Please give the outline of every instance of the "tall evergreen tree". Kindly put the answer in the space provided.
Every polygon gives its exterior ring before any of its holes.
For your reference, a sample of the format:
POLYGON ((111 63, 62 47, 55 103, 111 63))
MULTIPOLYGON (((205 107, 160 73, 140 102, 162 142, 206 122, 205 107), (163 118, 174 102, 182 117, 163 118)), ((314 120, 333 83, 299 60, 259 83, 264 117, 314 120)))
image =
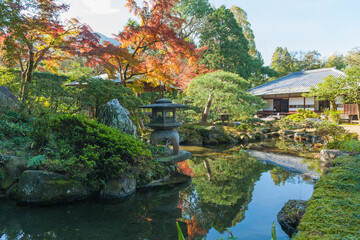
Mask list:
POLYGON ((283 76, 288 74, 291 72, 292 72, 294 65, 294 60, 291 55, 287 48, 277 47, 275 51, 272 56, 271 64, 270 65, 273 70, 277 71, 280 76, 283 76))
POLYGON ((187 39, 195 43, 204 28, 210 14, 214 11, 210 4, 208 0, 179 0, 177 5, 174 9, 175 14, 180 18, 184 19, 184 23, 179 34, 181 38, 187 39))
POLYGON ((244 36, 241 28, 237 23, 232 12, 223 6, 217 9, 211 14, 202 34, 200 37, 200 46, 207 46, 207 49, 202 56, 201 63, 205 64, 209 69, 222 70, 238 74, 245 79, 249 78, 253 70, 251 67, 252 58, 248 53, 249 49, 247 40, 244 36))
POLYGON ((244 36, 248 41, 249 54, 254 57, 260 54, 257 50, 256 48, 255 41, 255 36, 251 28, 251 24, 250 23, 247 19, 247 14, 242 8, 235 6, 234 6, 230 8, 231 12, 233 13, 237 23, 242 28, 244 36))

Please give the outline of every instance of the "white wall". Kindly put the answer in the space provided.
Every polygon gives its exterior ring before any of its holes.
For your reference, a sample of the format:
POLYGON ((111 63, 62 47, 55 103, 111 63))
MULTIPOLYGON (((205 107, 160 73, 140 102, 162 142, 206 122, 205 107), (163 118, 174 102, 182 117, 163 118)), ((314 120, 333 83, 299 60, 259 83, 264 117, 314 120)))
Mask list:
POLYGON ((273 111, 273 104, 274 100, 272 99, 265 99, 266 103, 266 105, 264 109, 262 110, 267 111, 273 111))
POLYGON ((295 98, 289 98, 289 111, 297 111, 298 109, 302 109, 304 108, 303 104, 304 106, 304 98, 302 97, 297 97, 295 98), (294 107, 295 106, 297 107, 294 107))
MULTIPOLYGON (((293 98, 289 98, 289 111, 296 111, 299 109, 304 109, 304 97, 295 97, 293 98)), ((315 110, 314 106, 315 104, 314 97, 306 97, 305 100, 305 105, 307 110, 313 111, 315 110)))
POLYGON ((305 100, 305 104, 307 107, 305 108, 306 110, 315 111, 315 102, 314 97, 306 97, 305 100), (311 105, 311 107, 308 107, 308 105, 311 105))

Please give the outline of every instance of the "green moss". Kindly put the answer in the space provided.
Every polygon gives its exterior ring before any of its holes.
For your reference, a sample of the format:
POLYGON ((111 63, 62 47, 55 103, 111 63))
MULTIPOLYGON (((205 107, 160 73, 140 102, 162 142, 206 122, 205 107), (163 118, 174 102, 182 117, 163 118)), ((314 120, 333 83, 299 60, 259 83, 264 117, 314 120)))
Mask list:
POLYGON ((298 228, 300 231, 299 235, 294 238, 297 239, 356 239, 360 234, 360 156, 348 156, 337 158, 332 164, 332 168, 316 183, 313 195, 309 201, 309 205, 303 218, 298 228))
POLYGON ((12 178, 6 177, 3 178, 5 179, 1 179, 0 177, 1 181, 1 184, 0 188, 2 189, 6 189, 10 187, 13 183, 14 182, 10 179, 12 178))
POLYGON ((52 185, 63 186, 68 186, 73 184, 77 181, 73 180, 67 180, 61 179, 63 180, 52 180, 48 182, 52 185))

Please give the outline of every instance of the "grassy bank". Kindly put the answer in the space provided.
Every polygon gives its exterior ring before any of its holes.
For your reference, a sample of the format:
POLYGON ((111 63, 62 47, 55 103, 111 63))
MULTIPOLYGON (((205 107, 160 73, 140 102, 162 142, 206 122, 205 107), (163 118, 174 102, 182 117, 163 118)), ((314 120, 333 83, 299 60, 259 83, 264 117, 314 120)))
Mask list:
POLYGON ((360 235, 360 155, 354 156, 339 157, 333 161, 332 166, 324 176, 317 182, 313 195, 309 201, 309 205, 303 218, 298 226, 299 234, 295 238, 296 240, 303 239, 357 239, 360 235))

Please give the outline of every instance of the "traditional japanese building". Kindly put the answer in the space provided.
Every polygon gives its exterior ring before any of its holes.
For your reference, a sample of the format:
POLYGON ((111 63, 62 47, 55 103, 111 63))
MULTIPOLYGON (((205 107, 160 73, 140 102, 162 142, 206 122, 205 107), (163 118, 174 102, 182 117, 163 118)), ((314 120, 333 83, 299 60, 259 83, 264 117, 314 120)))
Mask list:
MULTIPOLYGON (((295 113, 298 109, 304 109, 316 112, 320 112, 325 108, 329 108, 329 101, 318 101, 313 97, 303 97, 302 94, 310 92, 310 88, 322 82, 324 77, 331 75, 335 77, 346 76, 343 72, 333 68, 324 68, 322 69, 311 70, 305 71, 295 72, 258 86, 250 90, 252 94, 260 97, 266 101, 266 107, 259 112, 260 115, 267 115, 279 113, 283 115, 291 114, 295 113)), ((341 111, 345 114, 352 115, 356 115, 357 111, 352 104, 344 104, 342 101, 342 97, 339 97, 336 102, 338 110, 341 111)))

